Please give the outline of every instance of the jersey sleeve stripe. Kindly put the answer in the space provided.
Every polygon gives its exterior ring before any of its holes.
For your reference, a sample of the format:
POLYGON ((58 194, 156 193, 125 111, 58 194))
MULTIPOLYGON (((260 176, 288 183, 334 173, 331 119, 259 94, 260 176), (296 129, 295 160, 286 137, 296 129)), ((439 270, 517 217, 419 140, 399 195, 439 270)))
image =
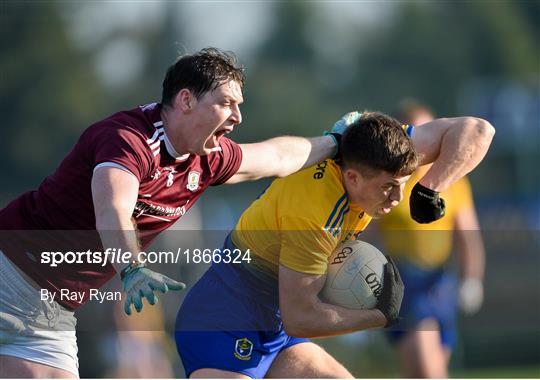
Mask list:
POLYGON ((344 212, 338 227, 336 228, 331 232, 334 237, 337 237, 338 233, 341 232, 343 224, 345 220, 345 215, 351 210, 349 209, 351 208, 347 207, 344 212))
POLYGON ((156 130, 152 136, 151 138, 146 140, 147 143, 150 144, 154 143, 155 141, 158 137, 160 133, 160 130, 156 130))
POLYGON ((346 209, 348 209, 348 202, 345 202, 342 206, 337 217, 330 228, 331 230, 335 229, 338 224, 340 220, 342 220, 346 209))
POLYGON ((346 193, 344 193, 338 200, 335 205, 334 208, 331 213, 330 216, 327 221, 324 228, 327 229, 328 229, 336 213, 343 201, 345 201, 346 197, 346 193))
POLYGON ((124 166, 113 162, 102 162, 94 167, 93 172, 100 168, 109 167, 117 168, 134 175, 131 171, 124 166))
POLYGON ((165 132, 161 129, 158 129, 154 134, 151 139, 148 139, 147 142, 150 146, 151 145, 158 141, 163 139, 164 133, 165 132))

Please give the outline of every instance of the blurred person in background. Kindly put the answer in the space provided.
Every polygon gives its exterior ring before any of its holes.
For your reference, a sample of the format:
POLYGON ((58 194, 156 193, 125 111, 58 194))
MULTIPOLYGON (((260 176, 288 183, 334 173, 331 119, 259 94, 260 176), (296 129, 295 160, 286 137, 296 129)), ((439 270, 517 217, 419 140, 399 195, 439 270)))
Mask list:
POLYGON ((26 192, 0 210, 0 230, 8 231, 0 241, 0 368, 2 377, 79 377, 74 311, 89 300, 91 291, 101 287, 118 273, 121 278, 125 313, 130 314, 132 304, 138 312, 142 309, 144 297, 151 305, 157 301, 153 291, 181 290, 185 285, 147 268, 139 261, 97 263, 87 258, 81 263, 54 267, 42 262, 41 251, 105 251, 106 247, 136 253, 148 246, 158 234, 171 226, 188 211, 208 187, 270 177, 283 177, 335 155, 338 151, 339 133, 309 139, 299 137, 283 136, 252 144, 237 144, 226 137, 242 120, 240 105, 243 101, 244 73, 234 54, 208 47, 196 53, 182 56, 167 71, 163 84, 161 103, 151 103, 115 114, 88 127, 53 174, 47 177, 36 191, 26 192), (90 242, 82 240, 74 231, 90 231, 90 242), (39 235, 39 231, 70 231, 63 234, 39 235), (41 295, 44 289, 52 299, 42 300, 41 295), (61 297, 64 291, 77 297, 61 297), (31 232, 15 235, 14 230, 31 232))
MULTIPOLYGON (((446 202, 446 217, 427 225, 415 222, 409 215, 409 197, 413 185, 427 173, 431 166, 425 165, 417 169, 405 186, 404 200, 389 214, 377 222, 385 248, 385 252, 393 257, 402 276, 405 287, 400 323, 387 333, 396 349, 402 376, 410 378, 448 378, 448 365, 456 339, 457 305, 466 314, 474 314, 480 309, 483 301, 483 285, 485 254, 469 181, 465 176, 440 194, 446 202), (452 248, 457 252, 460 274, 459 285, 454 272, 448 269, 452 248)), ((430 109, 412 99, 401 101, 397 117, 401 122, 417 126, 432 121, 434 117, 430 109)))

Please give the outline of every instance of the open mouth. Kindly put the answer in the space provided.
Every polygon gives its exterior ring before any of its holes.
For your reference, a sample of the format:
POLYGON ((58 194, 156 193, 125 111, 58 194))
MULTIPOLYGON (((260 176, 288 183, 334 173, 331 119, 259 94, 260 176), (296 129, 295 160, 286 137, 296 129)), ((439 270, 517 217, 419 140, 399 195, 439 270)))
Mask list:
POLYGON ((225 135, 230 133, 231 131, 232 133, 232 129, 222 129, 215 132, 214 135, 217 140, 224 136, 225 135))
POLYGON ((215 148, 220 146, 219 142, 222 137, 227 134, 231 132, 232 132, 233 128, 224 128, 214 132, 214 133, 210 138, 208 142, 210 144, 210 148, 215 148))

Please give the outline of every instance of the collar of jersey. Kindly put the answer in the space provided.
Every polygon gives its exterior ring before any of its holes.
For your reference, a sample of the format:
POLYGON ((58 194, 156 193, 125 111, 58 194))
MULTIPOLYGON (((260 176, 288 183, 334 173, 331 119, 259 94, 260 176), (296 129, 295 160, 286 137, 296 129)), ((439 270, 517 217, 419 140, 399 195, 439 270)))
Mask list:
POLYGON ((185 155, 180 155, 174 148, 167 135, 164 129, 163 132, 163 138, 165 145, 168 154, 176 159, 176 161, 184 161, 188 159, 190 155, 189 153, 183 154, 185 155))
MULTIPOLYGON (((340 166, 333 160, 330 160, 330 165, 329 165, 335 176, 339 182, 342 192, 346 192, 344 183, 343 182, 342 174, 340 166)), ((364 211, 363 210, 360 206, 350 203, 349 202, 349 206, 350 210, 356 213, 360 213, 364 211)))

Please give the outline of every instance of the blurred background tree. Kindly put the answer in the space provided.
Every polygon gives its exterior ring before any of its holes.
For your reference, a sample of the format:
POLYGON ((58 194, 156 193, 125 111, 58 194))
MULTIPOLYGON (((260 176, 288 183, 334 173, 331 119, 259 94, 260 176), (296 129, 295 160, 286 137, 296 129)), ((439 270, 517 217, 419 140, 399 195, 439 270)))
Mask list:
POLYGON ((1 21, 2 29, 0 68, 2 79, 0 86, 1 112, 3 119, 3 141, 8 143, 0 151, 2 173, 8 173, 9 177, 3 182, 2 197, 4 203, 23 189, 37 184, 69 150, 78 134, 92 119, 103 105, 103 89, 96 80, 87 55, 76 50, 71 44, 56 4, 45 2, 26 3, 22 2, 1 2, 1 21))

